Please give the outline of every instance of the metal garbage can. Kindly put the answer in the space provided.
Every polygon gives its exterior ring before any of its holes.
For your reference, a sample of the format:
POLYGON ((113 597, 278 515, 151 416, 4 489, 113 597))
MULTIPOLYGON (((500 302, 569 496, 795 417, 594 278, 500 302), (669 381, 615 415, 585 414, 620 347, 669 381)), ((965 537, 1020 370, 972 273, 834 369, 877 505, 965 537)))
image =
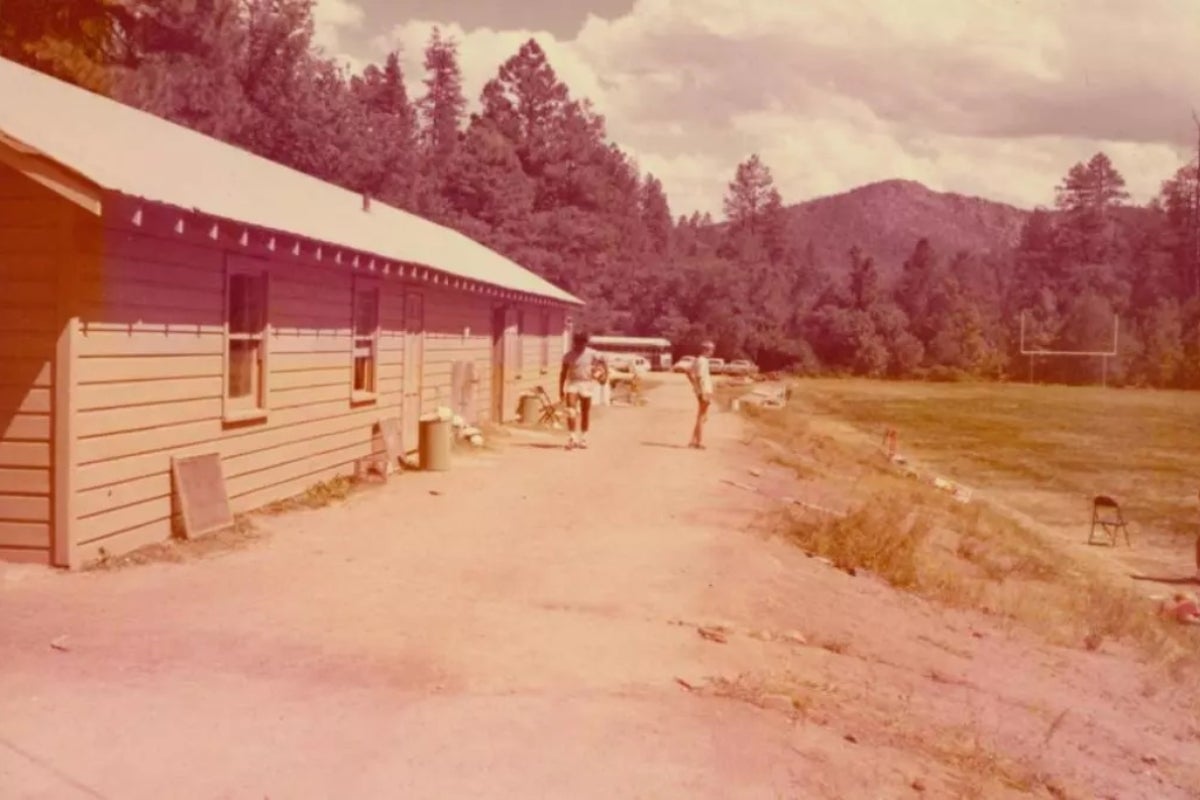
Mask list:
POLYGON ((520 423, 524 425, 532 425, 538 421, 540 406, 539 400, 536 395, 526 394, 521 396, 518 408, 518 414, 520 423))
POLYGON ((420 420, 418 449, 420 468, 426 471, 448 471, 450 467, 452 436, 452 424, 450 420, 435 419, 420 420))

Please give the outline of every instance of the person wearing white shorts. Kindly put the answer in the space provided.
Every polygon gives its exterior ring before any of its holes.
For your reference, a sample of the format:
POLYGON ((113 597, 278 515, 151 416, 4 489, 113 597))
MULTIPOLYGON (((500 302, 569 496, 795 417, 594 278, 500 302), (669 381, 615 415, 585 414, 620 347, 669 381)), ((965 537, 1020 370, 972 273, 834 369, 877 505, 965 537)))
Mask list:
POLYGON ((702 344, 700 354, 695 358, 688 373, 688 377, 696 396, 698 405, 692 436, 688 446, 694 449, 705 449, 703 442, 703 431, 713 397, 714 388, 710 368, 710 360, 715 350, 715 344, 710 341, 706 341, 702 344))
POLYGON ((560 398, 566 403, 569 432, 567 449, 586 448, 590 421, 590 412, 593 399, 598 393, 600 382, 606 380, 607 362, 602 354, 588 347, 589 336, 584 333, 577 333, 573 338, 573 347, 564 355, 560 377, 560 398), (577 426, 580 432, 577 437, 577 426))

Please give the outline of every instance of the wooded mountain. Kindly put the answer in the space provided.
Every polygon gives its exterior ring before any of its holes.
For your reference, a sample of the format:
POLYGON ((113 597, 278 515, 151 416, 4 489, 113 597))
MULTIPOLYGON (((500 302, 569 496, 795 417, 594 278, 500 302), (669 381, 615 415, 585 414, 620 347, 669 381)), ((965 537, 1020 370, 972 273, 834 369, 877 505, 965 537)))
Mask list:
POLYGON ((785 207, 790 235, 800 242, 812 242, 818 259, 831 262, 843 262, 847 242, 857 243, 865 255, 874 257, 884 275, 894 277, 917 241, 924 236, 936 250, 944 253, 973 252, 982 254, 1007 252, 1018 245, 1022 228, 1031 212, 998 202, 954 193, 936 192, 915 181, 897 179, 868 184, 843 193, 818 198, 785 207))

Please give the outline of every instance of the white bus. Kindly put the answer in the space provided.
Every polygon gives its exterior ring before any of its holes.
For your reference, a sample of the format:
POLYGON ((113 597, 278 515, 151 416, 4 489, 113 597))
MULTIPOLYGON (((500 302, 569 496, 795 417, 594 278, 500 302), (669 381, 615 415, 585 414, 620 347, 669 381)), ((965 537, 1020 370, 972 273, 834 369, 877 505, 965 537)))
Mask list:
POLYGON ((592 336, 589 341, 589 346, 599 351, 617 354, 639 355, 645 357, 650 364, 653 371, 665 371, 670 370, 672 363, 671 351, 673 346, 669 340, 662 338, 615 336, 592 336))

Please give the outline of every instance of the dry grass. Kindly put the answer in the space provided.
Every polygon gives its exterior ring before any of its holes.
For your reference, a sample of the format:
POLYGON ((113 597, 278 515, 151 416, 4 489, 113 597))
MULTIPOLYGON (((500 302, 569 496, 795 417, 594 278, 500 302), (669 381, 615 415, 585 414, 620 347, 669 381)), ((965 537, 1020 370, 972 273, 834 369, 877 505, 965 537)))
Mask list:
MULTIPOLYGON (((165 541, 145 546, 120 556, 113 556, 101 550, 101 556, 84 569, 99 569, 109 570, 154 563, 178 563, 241 549, 262 538, 263 534, 249 515, 236 515, 231 528, 193 539, 187 539, 178 534, 165 541)), ((340 476, 313 485, 299 495, 266 505, 254 513, 268 515, 279 515, 305 509, 311 510, 323 508, 345 501, 361 487, 353 477, 340 476)))
POLYGON ((866 570, 896 586, 953 607, 978 610, 1039 633, 1053 643, 1097 651, 1112 644, 1134 647, 1170 674, 1180 676, 1200 664, 1192 630, 1158 618, 1152 604, 1132 591, 1116 586, 1073 559, 1058 545, 997 508, 978 502, 964 504, 888 462, 874 446, 838 439, 817 431, 804 401, 797 401, 785 413, 747 409, 757 436, 771 442, 772 460, 795 469, 800 478, 824 477, 843 493, 852 511, 844 518, 792 512, 782 522, 782 533, 807 551, 830 560, 837 567, 848 571, 866 570))
POLYGON ((868 503, 845 518, 813 520, 809 517, 797 517, 788 530, 788 535, 806 550, 830 559, 838 569, 849 570, 865 569, 881 576, 897 587, 910 588, 917 586, 920 580, 917 557, 918 550, 929 536, 928 520, 921 515, 908 512, 899 504, 868 503))
POLYGON ((214 556, 244 548, 262 539, 265 534, 255 526, 251 517, 240 515, 235 517, 233 526, 229 529, 194 539, 173 538, 166 541, 145 546, 120 556, 113 556, 101 550, 100 557, 84 567, 85 571, 96 570, 116 570, 156 563, 182 563, 192 560, 214 556))
POLYGON ((731 679, 722 677, 708 679, 701 690, 706 694, 735 700, 764 708, 769 708, 802 717, 806 716, 817 706, 821 688, 812 681, 803 680, 791 673, 779 675, 763 675, 741 674, 731 679))
POLYGON ((339 476, 330 480, 315 484, 299 495, 269 504, 262 509, 263 513, 275 515, 306 509, 319 509, 344 501, 356 491, 359 485, 352 477, 339 476))

